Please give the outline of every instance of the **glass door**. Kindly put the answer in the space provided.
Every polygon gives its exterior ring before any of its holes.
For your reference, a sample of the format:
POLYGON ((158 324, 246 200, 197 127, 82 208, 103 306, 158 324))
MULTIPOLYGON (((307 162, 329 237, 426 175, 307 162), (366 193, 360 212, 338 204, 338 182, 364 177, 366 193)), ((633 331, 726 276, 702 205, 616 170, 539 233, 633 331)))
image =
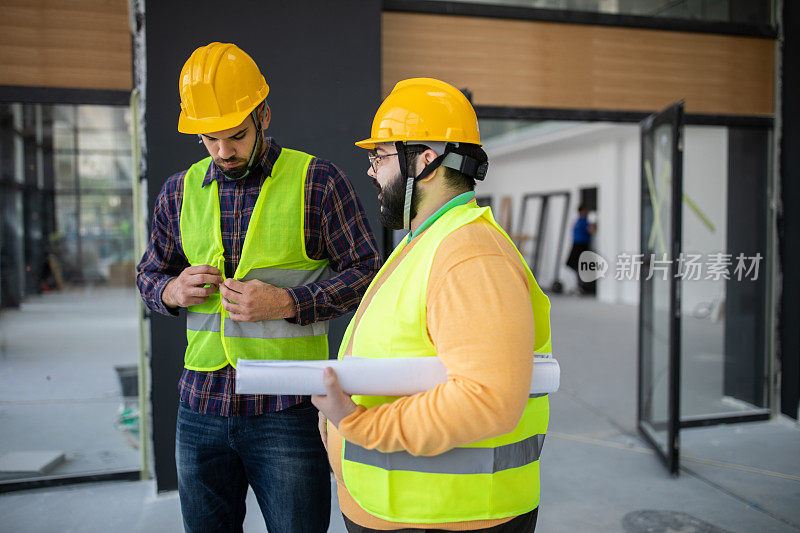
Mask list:
POLYGON ((656 114, 647 117, 641 124, 641 250, 643 255, 640 282, 638 426, 640 432, 659 454, 671 472, 676 475, 679 467, 680 387, 680 289, 676 268, 681 246, 682 171, 683 165, 683 103, 679 102, 656 114))

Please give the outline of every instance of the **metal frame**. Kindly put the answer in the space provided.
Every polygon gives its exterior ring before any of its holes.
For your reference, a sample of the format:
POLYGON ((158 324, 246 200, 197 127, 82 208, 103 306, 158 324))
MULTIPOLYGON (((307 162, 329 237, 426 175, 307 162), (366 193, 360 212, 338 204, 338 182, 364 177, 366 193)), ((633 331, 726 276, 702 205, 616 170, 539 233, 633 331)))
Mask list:
POLYGON ((679 433, 681 425, 680 409, 681 389, 680 391, 681 361, 681 295, 679 281, 674 273, 682 245, 683 149, 684 105, 682 101, 670 109, 669 114, 674 113, 673 122, 676 126, 673 133, 673 150, 672 154, 673 182, 672 198, 675 199, 672 214, 672 253, 673 263, 670 270, 673 275, 670 282, 672 326, 670 351, 673 367, 673 373, 670 377, 670 386, 672 390, 670 440, 672 459, 670 463, 670 471, 677 476, 679 465, 680 442, 679 433))
POLYGON ((131 91, 125 90, 106 90, 39 87, 17 86, 0 85, 0 102, 9 103, 15 102, 27 104, 37 103, 46 104, 110 105, 118 105, 125 106, 129 105, 131 91))
POLYGON ((777 30, 772 24, 753 24, 709 21, 635 15, 601 13, 586 11, 551 9, 465 2, 420 0, 383 0, 383 11, 423 13, 548 22, 621 27, 718 34, 773 38, 777 38, 777 30))
MULTIPOLYGON (((669 315, 670 321, 669 361, 669 385, 667 435, 667 450, 663 449, 657 438, 650 431, 650 423, 643 423, 642 395, 643 381, 643 342, 642 329, 644 324, 645 280, 640 280, 640 302, 639 309, 637 383, 637 428, 642 436, 649 442, 674 476, 678 475, 680 447, 679 434, 681 426, 680 413, 680 374, 681 370, 680 347, 680 311, 681 307, 680 286, 674 272, 680 253, 682 238, 682 182, 683 166, 682 162, 683 140, 683 102, 681 101, 650 117, 641 123, 641 134, 643 138, 662 124, 673 124, 672 153, 672 165, 673 177, 672 181, 671 240, 670 291, 669 315)), ((640 163, 643 176, 646 157, 645 142, 642 140, 640 163)))
POLYGON ((90 482, 119 481, 119 480, 136 481, 141 479, 141 470, 119 470, 117 471, 90 473, 84 473, 71 475, 51 476, 45 476, 28 479, 5 482, 0 482, 0 494, 14 491, 27 490, 49 487, 53 487, 90 482))
POLYGON ((772 196, 774 189, 774 161, 772 152, 774 148, 774 130, 765 127, 753 126, 762 129, 767 129, 769 153, 767 157, 768 167, 766 172, 768 192, 767 191, 766 251, 764 273, 766 277, 765 286, 766 291, 765 300, 765 314, 762 326, 765 330, 763 349, 765 354, 763 371, 765 383, 763 400, 768 407, 754 407, 748 410, 729 413, 713 413, 705 415, 681 416, 680 421, 681 429, 688 428, 705 427, 714 425, 764 421, 778 414, 778 403, 774 397, 777 388, 772 380, 775 353, 773 346, 774 325, 776 319, 774 315, 773 295, 778 293, 778 286, 775 281, 774 259, 778 255, 772 248, 776 242, 774 230, 775 201, 772 196))
POLYGON ((538 271, 539 263, 541 257, 542 235, 546 233, 547 226, 546 221, 547 210, 550 198, 564 196, 565 202, 560 234, 555 262, 554 277, 555 275, 554 283, 560 283, 559 275, 568 215, 571 202, 571 191, 553 191, 544 193, 528 193, 522 196, 522 201, 517 225, 518 231, 522 231, 526 211, 529 200, 536 198, 542 198, 542 204, 539 216, 538 232, 536 236, 536 240, 532 254, 528 262, 530 267, 534 271, 538 271))
MULTIPOLYGON (((651 113, 642 111, 599 110, 587 109, 513 107, 476 105, 475 110, 480 119, 552 120, 575 121, 597 121, 631 123, 637 123, 647 118, 651 113)), ((747 116, 716 114, 696 114, 684 114, 684 125, 691 125, 768 128, 774 127, 774 118, 770 116, 747 116)))
POLYGON ((741 413, 721 414, 717 416, 709 417, 705 415, 698 415, 682 417, 680 421, 680 429, 686 428, 703 427, 724 424, 731 424, 743 422, 765 421, 770 419, 771 413, 769 409, 757 409, 750 413, 743 414, 741 413))

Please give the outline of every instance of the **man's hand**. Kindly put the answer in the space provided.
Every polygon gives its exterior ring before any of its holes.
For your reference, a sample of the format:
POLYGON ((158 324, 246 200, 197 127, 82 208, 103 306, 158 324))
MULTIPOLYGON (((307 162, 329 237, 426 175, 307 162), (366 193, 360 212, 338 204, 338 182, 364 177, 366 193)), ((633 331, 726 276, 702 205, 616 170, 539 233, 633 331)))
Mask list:
POLYGON ((205 303, 208 297, 216 291, 223 280, 218 269, 208 265, 196 265, 188 267, 181 272, 179 276, 169 281, 162 292, 162 301, 169 308, 184 307, 205 303))
POLYGON ((229 278, 219 287, 223 298, 222 305, 228 312, 232 320, 242 322, 251 322, 294 317, 296 313, 293 299, 286 290, 258 280, 252 280, 244 282, 229 278))
POLYGON ((326 451, 328 450, 327 443, 328 434, 327 433, 327 419, 324 414, 320 411, 318 414, 318 427, 321 439, 326 451))
MULTIPOLYGON (((326 395, 311 395, 311 402, 318 408, 320 412, 338 428, 339 424, 341 420, 353 413, 357 407, 350 397, 341 388, 334 370, 328 366, 324 371, 323 375, 323 379, 326 390, 326 395)), ((327 436, 327 427, 326 429, 326 438, 327 436)))

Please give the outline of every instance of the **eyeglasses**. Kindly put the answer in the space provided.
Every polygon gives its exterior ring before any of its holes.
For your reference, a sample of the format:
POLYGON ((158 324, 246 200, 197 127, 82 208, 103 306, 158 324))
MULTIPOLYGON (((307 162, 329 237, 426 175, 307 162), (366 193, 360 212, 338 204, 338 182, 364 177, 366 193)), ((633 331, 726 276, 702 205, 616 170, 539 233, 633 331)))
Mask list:
POLYGON ((379 164, 382 159, 393 156, 397 156, 398 154, 397 152, 388 154, 380 155, 373 152, 368 153, 368 158, 373 171, 377 173, 379 164))
MULTIPOLYGON (((388 154, 380 155, 374 152, 368 152, 368 158, 373 171, 377 173, 379 164, 382 159, 393 156, 397 156, 399 154, 397 152, 388 154)), ((409 155, 421 153, 428 149, 427 147, 423 147, 419 148, 406 148, 406 154, 409 155)))

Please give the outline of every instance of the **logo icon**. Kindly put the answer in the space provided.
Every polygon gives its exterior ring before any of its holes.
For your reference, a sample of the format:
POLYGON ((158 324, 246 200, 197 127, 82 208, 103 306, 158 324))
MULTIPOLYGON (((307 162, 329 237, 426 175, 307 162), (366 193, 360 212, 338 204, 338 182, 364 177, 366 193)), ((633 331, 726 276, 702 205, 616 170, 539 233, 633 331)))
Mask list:
POLYGON ((588 250, 580 254, 578 264, 579 262, 578 274, 581 281, 585 283, 591 282, 603 277, 608 269, 608 263, 603 257, 596 253, 588 250))

